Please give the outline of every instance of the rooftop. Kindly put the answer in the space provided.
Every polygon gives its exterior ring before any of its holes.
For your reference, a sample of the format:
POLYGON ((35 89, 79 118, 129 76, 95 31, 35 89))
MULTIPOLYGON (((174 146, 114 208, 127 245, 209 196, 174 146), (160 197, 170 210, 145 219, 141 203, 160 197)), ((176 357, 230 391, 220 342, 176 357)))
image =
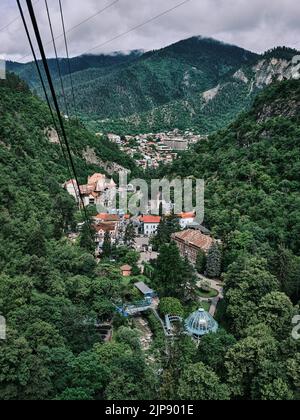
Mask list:
POLYGON ((179 214, 179 217, 182 219, 195 218, 195 213, 193 212, 186 212, 188 213, 183 213, 179 214))
POLYGON ((131 271, 132 269, 133 268, 129 265, 125 265, 121 267, 121 270, 124 271, 131 271))
POLYGON ((147 286, 144 282, 137 282, 139 283, 135 283, 135 287, 141 292, 145 295, 149 294, 153 294, 155 292, 147 286))
POLYGON ((150 223, 155 224, 155 223, 159 224, 161 220, 161 217, 159 216, 142 216, 140 219, 141 222, 144 223, 150 223))
POLYGON ((176 233, 172 236, 174 240, 177 240, 182 241, 189 245, 194 246, 201 249, 205 251, 207 251, 210 249, 214 242, 213 238, 202 233, 198 230, 193 230, 189 229, 181 232, 176 233))
POLYGON ((211 333, 216 333, 218 329, 218 324, 210 314, 201 308, 189 316, 185 323, 185 327, 189 335, 190 335, 197 339, 204 335, 211 333))
POLYGON ((96 220, 106 222, 118 222, 120 221, 120 217, 118 215, 105 213, 101 213, 96 216, 95 217, 96 220))

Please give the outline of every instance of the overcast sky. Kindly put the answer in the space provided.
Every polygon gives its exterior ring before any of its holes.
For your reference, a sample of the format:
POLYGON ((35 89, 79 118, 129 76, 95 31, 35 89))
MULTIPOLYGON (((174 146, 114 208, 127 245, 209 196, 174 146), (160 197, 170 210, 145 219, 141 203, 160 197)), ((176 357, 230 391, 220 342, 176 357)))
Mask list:
MULTIPOLYGON (((157 49, 193 35, 208 36, 243 47, 256 52, 262 52, 279 44, 300 49, 300 7, 299 0, 190 0, 186 3, 143 26, 138 26, 184 1, 183 0, 62 0, 67 29, 74 27, 97 12, 107 7, 102 13, 68 33, 69 48, 72 56, 82 54, 99 45, 92 53, 98 53, 137 49, 157 49), (140 27, 126 35, 121 35, 137 26, 140 27)), ((4 28, 18 16, 18 12, 16 0, 0 0, 0 58, 28 61, 32 59, 30 55, 24 58, 30 51, 21 20, 17 18, 9 27, 4 28)), ((45 0, 33 0, 34 6, 45 44, 51 39, 46 17, 45 0)), ((58 0, 48 0, 56 36, 60 35, 62 31, 58 4, 58 0)), ((63 37, 60 37, 57 41, 60 56, 64 55, 63 37)), ((53 56, 51 44, 46 47, 48 56, 53 56)))

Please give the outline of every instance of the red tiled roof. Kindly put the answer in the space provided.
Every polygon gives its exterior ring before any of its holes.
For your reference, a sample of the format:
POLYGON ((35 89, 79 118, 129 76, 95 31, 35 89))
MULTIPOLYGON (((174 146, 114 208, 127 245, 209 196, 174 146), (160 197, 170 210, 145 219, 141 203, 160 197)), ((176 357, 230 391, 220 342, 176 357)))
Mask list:
POLYGON ((120 221, 120 217, 119 216, 114 214, 101 213, 96 216, 95 215, 95 219, 107 222, 118 222, 120 221))
POLYGON ((95 227, 96 232, 102 231, 107 232, 114 232, 116 227, 114 223, 100 223, 100 224, 95 226, 94 229, 95 227))
POLYGON ((124 271, 131 271, 132 269, 133 268, 129 265, 125 265, 121 267, 121 270, 124 271))
POLYGON ((161 220, 161 217, 159 216, 142 216, 140 219, 141 222, 144 223, 148 223, 155 224, 155 223, 159 224, 161 220))
POLYGON ((183 213, 179 214, 179 217, 183 219, 191 218, 195 218, 195 214, 194 212, 190 212, 188 213, 183 213))
POLYGON ((95 173, 95 174, 88 178, 88 184, 90 185, 95 184, 100 180, 104 179, 105 177, 105 175, 99 173, 95 173))
POLYGON ((199 231, 193 230, 186 230, 181 232, 173 234, 172 237, 176 242, 176 240, 185 242, 187 245, 194 246, 205 251, 208 251, 214 243, 214 239, 211 237, 203 234, 199 231))
POLYGON ((81 194, 85 195, 89 195, 94 192, 95 188, 94 186, 90 185, 82 185, 81 184, 80 189, 81 194))

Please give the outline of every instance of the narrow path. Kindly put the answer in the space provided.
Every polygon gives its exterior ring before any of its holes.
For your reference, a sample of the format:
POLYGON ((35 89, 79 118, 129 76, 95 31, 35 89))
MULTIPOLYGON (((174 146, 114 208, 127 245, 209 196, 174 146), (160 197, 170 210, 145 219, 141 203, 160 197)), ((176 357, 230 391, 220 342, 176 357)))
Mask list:
POLYGON ((208 278, 201 274, 197 273, 197 278, 198 276, 199 280, 197 283, 197 287, 200 288, 201 284, 202 281, 206 281, 210 283, 210 287, 218 291, 218 296, 212 299, 210 298, 201 298, 200 297, 201 301, 205 301, 207 302, 211 301, 211 304, 209 312, 211 316, 215 316, 217 308, 219 301, 223 299, 224 298, 223 287, 223 286, 219 280, 211 279, 208 278))

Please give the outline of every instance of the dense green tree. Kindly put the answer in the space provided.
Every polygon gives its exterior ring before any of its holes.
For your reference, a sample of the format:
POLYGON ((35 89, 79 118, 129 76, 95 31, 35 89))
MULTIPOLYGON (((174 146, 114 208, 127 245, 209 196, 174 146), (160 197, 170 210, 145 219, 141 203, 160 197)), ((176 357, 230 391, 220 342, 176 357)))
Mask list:
POLYGON ((160 301, 159 310, 162 315, 169 315, 183 317, 184 315, 184 310, 182 305, 179 299, 173 298, 162 298, 160 301))
POLYGON ((206 268, 207 260, 206 255, 204 251, 200 250, 197 256, 196 266, 196 270, 197 270, 199 274, 204 274, 206 268))
POLYGON ((151 243, 154 249, 154 250, 159 251, 160 247, 166 244, 170 243, 172 234, 181 230, 177 217, 173 215, 169 216, 164 216, 162 217, 156 233, 151 239, 151 243))
POLYGON ((181 258, 177 245, 171 242, 170 244, 162 246, 156 264, 153 282, 155 289, 159 291, 163 296, 170 297, 175 297, 182 298, 184 291, 184 297, 186 298, 193 288, 195 281, 193 270, 189 263, 181 258))
POLYGON ((92 224, 84 223, 82 230, 80 234, 80 242, 79 240, 80 247, 84 249, 89 252, 94 254, 95 250, 95 232, 91 225, 92 224))
POLYGON ((221 383, 214 371, 207 367, 202 362, 194 365, 189 365, 182 374, 179 380, 179 388, 178 390, 179 398, 183 400, 230 400, 230 395, 229 390, 226 385, 221 383))
POLYGON ((129 223, 126 227, 124 235, 124 242, 127 246, 131 247, 134 243, 136 237, 136 233, 135 228, 133 223, 129 223))
POLYGON ((105 232, 103 244, 102 249, 102 254, 103 258, 109 258, 111 257, 112 249, 112 245, 110 233, 108 231, 106 232, 105 232))
POLYGON ((276 360, 278 356, 278 343, 274 338, 269 328, 262 324, 260 324, 247 330, 247 336, 229 349, 225 358, 225 366, 227 370, 227 381, 231 391, 235 397, 251 396, 253 383, 263 368, 267 361, 276 360))
POLYGON ((296 314, 296 310, 293 306, 289 298, 283 293, 273 292, 263 297, 258 307, 257 317, 260 322, 264 323, 270 327, 274 334, 279 340, 283 340, 289 336, 291 327, 291 321, 296 314))
POLYGON ((224 330, 220 329, 217 333, 213 334, 209 334, 203 337, 200 342, 197 354, 197 360, 203 363, 207 366, 213 369, 220 377, 224 379, 226 375, 224 367, 224 362, 225 356, 231 347, 235 345, 237 341, 233 336, 229 334, 224 330))
POLYGON ((267 384, 262 387, 261 394, 262 392, 261 399, 263 400, 267 400, 271 401, 273 400, 278 401, 293 400, 294 398, 293 393, 288 384, 281 379, 279 378, 280 379, 276 379, 271 383, 267 384))
POLYGON ((26 250, 27 248, 27 253, 31 255, 35 255, 39 257, 45 256, 46 252, 46 246, 45 239, 44 235, 40 226, 32 226, 32 228, 29 227, 30 231, 28 236, 26 250))

